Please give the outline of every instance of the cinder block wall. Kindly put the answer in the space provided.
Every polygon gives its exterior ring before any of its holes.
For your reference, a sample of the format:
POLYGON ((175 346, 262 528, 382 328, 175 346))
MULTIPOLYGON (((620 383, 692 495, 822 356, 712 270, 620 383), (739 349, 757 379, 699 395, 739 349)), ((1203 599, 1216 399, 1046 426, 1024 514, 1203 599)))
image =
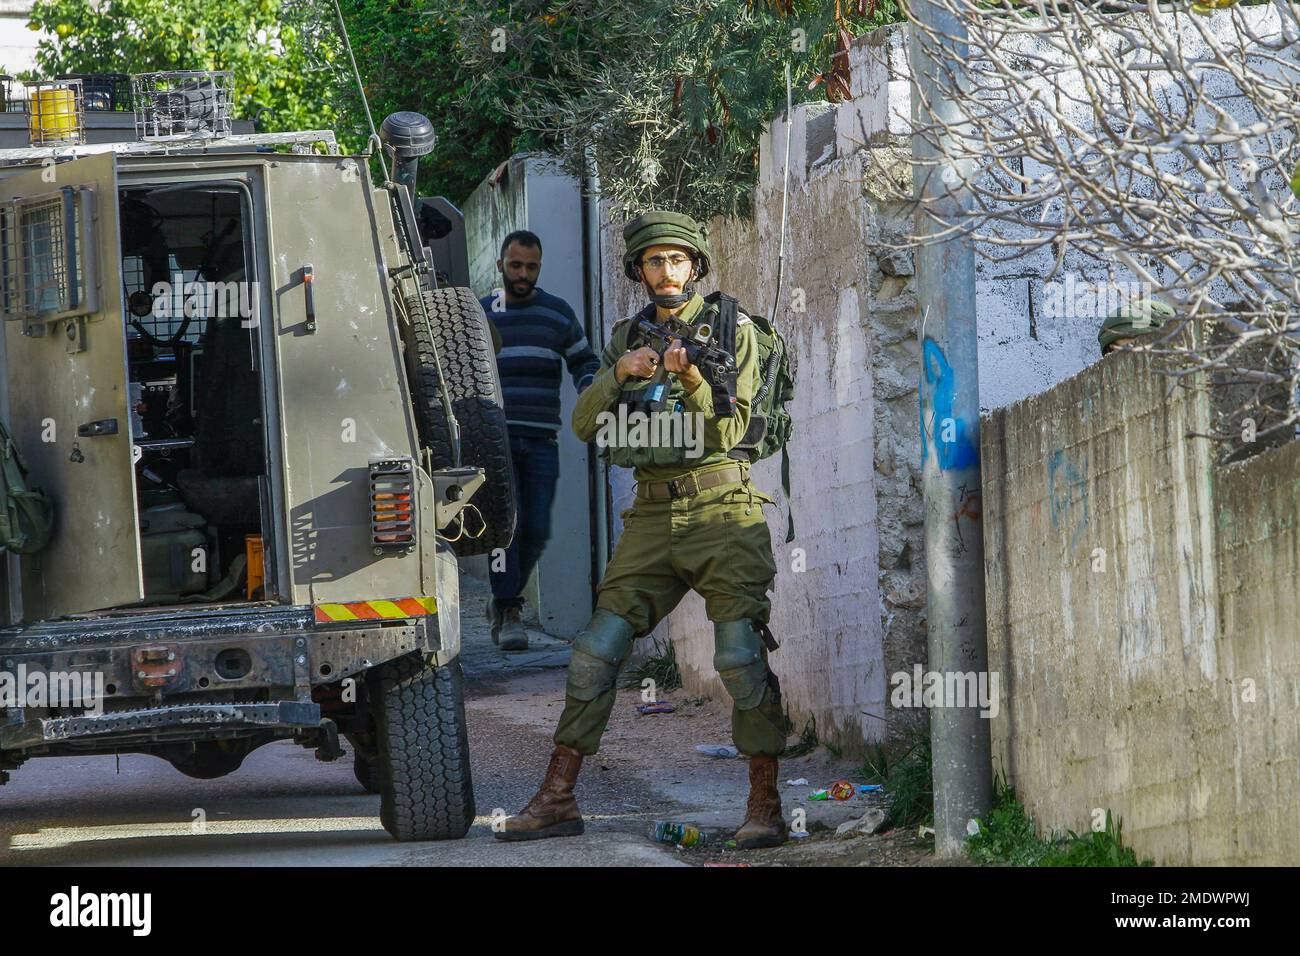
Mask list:
POLYGON ((990 668, 1000 673, 1000 711, 992 723, 995 759, 1044 828, 1087 830, 1099 809, 1115 813, 1136 851, 1163 864, 1294 864, 1300 861, 1300 670, 1295 627, 1300 571, 1300 444, 1294 443, 1227 469, 1214 467, 1208 442, 1188 436, 1208 425, 1208 400, 1203 392, 1179 391, 1166 398, 1169 382, 1135 356, 1113 356, 1040 395, 995 412, 983 423, 984 504, 990 668))

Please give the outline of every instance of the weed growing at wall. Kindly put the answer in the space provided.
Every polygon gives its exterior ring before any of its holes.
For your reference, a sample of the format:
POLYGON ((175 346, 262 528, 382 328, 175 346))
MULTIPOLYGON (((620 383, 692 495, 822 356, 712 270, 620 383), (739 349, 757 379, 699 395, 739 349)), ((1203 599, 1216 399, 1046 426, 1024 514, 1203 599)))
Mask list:
POLYGON ((882 783, 889 800, 886 819, 882 829, 904 828, 922 826, 933 827, 934 811, 931 740, 928 727, 911 729, 906 745, 897 756, 891 757, 885 752, 866 761, 863 771, 872 782, 882 783))
POLYGON ((661 691, 673 690, 682 687, 681 673, 675 654, 675 647, 670 640, 662 645, 656 640, 654 646, 654 653, 643 661, 625 671, 622 677, 622 686, 637 688, 642 687, 644 681, 649 680, 653 682, 652 686, 661 691))
MULTIPOLYGON (((800 738, 798 742, 788 746, 781 755, 781 759, 787 760, 806 755, 816 750, 820 743, 817 734, 815 717, 810 717, 800 733, 800 738)), ((787 706, 785 715, 788 727, 793 727, 787 706)))
POLYGON ((1065 836, 1055 833, 1040 839, 1034 819, 1027 814, 1012 788, 1000 775, 996 782, 994 805, 987 820, 981 820, 980 830, 967 841, 967 853, 979 863, 1019 866, 1089 866, 1122 867, 1151 866, 1152 860, 1138 861, 1135 851, 1123 845, 1122 824, 1107 811, 1103 828, 1082 834, 1069 830, 1065 836))

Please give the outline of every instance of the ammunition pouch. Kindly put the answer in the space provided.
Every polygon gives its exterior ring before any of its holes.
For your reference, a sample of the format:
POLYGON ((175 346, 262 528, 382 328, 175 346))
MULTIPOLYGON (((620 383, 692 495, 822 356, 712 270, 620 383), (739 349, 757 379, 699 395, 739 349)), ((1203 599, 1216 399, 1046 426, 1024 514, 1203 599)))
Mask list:
POLYGON ((631 469, 660 466, 681 466, 687 464, 686 447, 664 447, 647 446, 643 447, 621 446, 610 446, 605 449, 607 462, 613 466, 631 469))
POLYGON ((603 609, 597 609, 588 624, 573 642, 566 691, 567 696, 587 702, 614 688, 619 670, 631 651, 635 631, 632 625, 621 617, 603 609))
MULTIPOLYGON (((644 467, 669 466, 684 466, 687 462, 687 449, 684 442, 659 445, 655 431, 660 428, 659 422, 663 423, 662 431, 669 431, 667 416, 684 414, 680 410, 686 392, 676 380, 666 381, 663 374, 646 381, 626 385, 620 392, 617 407, 628 423, 644 418, 644 440, 621 444, 609 442, 601 452, 612 466, 634 469, 644 467)), ((625 441, 630 436, 622 434, 621 439, 625 441)))

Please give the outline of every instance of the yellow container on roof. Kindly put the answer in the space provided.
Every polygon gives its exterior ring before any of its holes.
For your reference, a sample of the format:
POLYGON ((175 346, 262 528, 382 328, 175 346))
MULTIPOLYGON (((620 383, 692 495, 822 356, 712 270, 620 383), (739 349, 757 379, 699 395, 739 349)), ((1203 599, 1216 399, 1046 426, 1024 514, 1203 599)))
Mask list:
POLYGON ((57 143, 76 142, 80 140, 81 128, 76 91, 68 86, 40 87, 33 92, 29 105, 29 127, 31 144, 35 146, 57 143))

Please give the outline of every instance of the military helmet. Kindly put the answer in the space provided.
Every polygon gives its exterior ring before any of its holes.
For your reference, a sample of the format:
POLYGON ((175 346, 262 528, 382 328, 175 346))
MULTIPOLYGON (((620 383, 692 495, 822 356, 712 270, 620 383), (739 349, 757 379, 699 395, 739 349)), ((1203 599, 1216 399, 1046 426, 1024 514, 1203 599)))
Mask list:
POLYGON ((680 213, 653 210, 644 213, 627 223, 623 230, 626 250, 623 259, 625 273, 630 279, 638 280, 635 269, 641 252, 654 245, 665 244, 679 245, 692 249, 696 254, 698 266, 698 278, 702 278, 709 273, 711 254, 703 232, 692 218, 680 213))
POLYGON ((1167 304, 1158 300, 1144 299, 1124 308, 1105 319, 1098 333, 1098 341, 1104 355, 1109 346, 1119 340, 1149 334, 1159 330, 1166 320, 1174 317, 1176 311, 1167 304))

